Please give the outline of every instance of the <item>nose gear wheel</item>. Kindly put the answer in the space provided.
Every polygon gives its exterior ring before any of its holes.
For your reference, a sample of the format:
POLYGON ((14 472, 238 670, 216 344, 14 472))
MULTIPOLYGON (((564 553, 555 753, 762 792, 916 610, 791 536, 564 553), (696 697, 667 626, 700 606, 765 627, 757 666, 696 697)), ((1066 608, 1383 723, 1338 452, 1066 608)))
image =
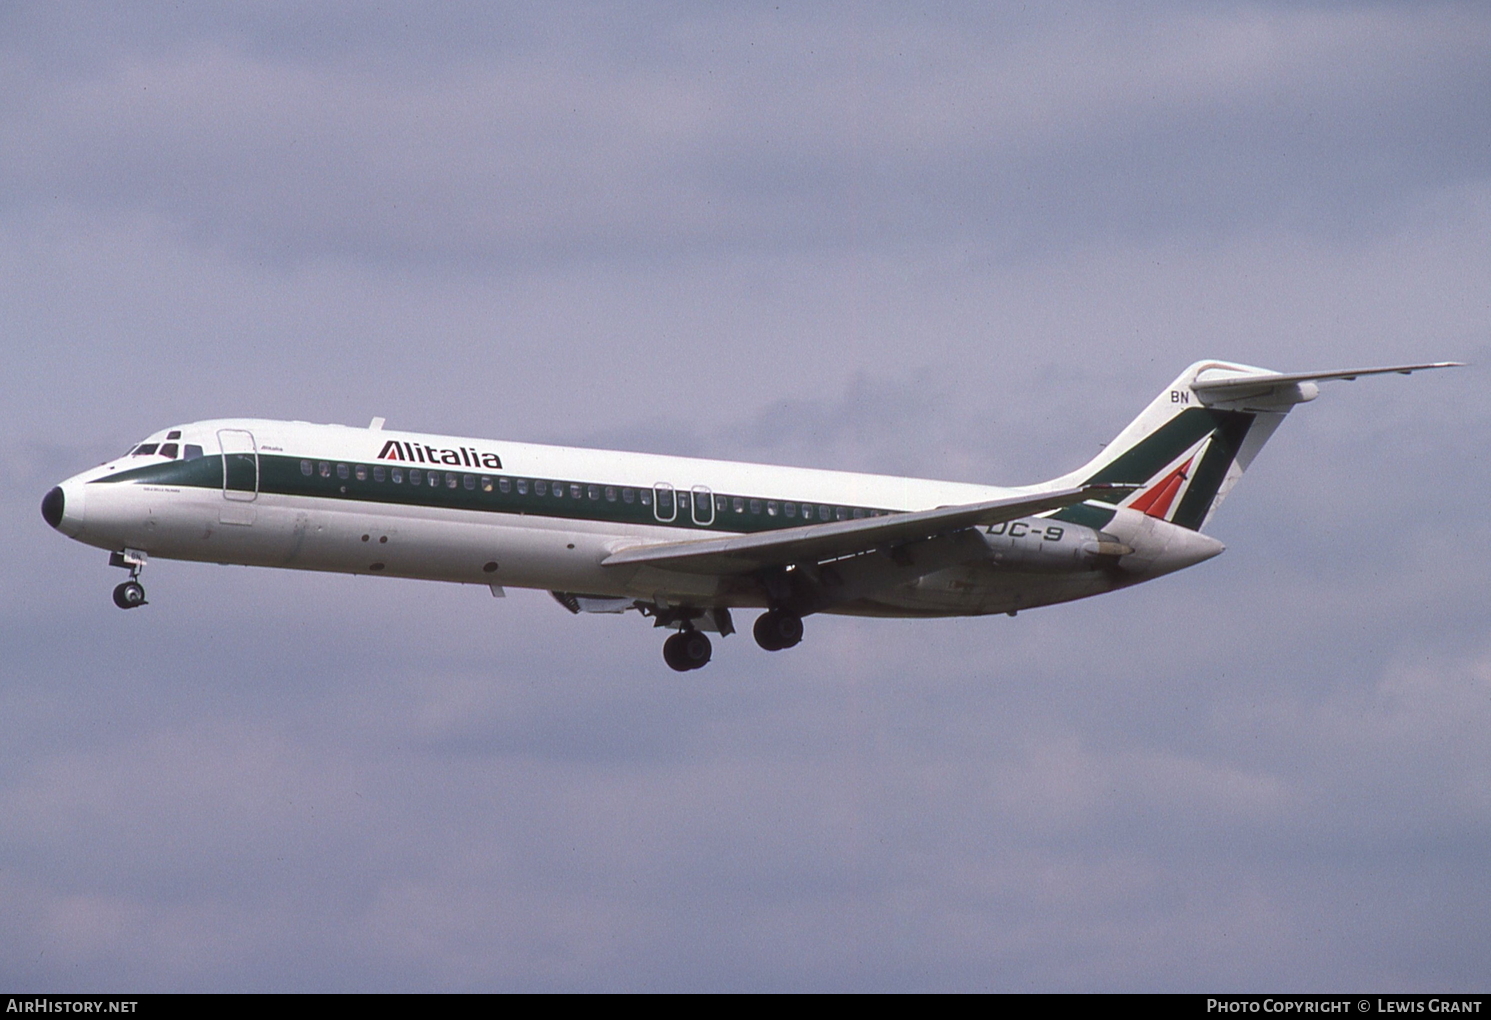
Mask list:
POLYGON ((145 604, 145 592, 142 585, 136 581, 132 580, 119 584, 113 591, 113 602, 121 609, 135 608, 145 604))

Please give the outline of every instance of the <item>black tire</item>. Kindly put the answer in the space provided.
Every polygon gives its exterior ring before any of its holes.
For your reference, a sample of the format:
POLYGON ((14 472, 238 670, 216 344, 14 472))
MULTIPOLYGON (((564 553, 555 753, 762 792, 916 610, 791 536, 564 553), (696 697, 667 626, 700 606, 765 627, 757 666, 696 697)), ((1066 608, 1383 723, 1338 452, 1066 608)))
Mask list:
POLYGON ((765 650, 775 651, 795 647, 803 638, 803 625, 801 617, 789 612, 778 610, 771 610, 759 617, 753 629, 753 634, 758 644, 765 650))
POLYGON ((113 593, 113 601, 120 609, 128 609, 137 607, 145 603, 145 593, 143 587, 136 581, 127 581, 117 586, 113 593))
POLYGON ((686 659, 683 647, 683 633, 678 633, 669 637, 665 642, 663 648, 663 656, 666 664, 675 671, 683 672, 693 668, 686 659))
POLYGON ((670 668, 680 672, 701 668, 710 661, 712 654, 712 644, 706 636, 696 631, 685 631, 673 635, 665 641, 663 649, 664 660, 670 668))
POLYGON ((769 611, 759 616, 753 627, 753 635, 758 645, 763 649, 769 651, 777 651, 783 648, 777 641, 775 613, 769 611))
POLYGON ((687 631, 678 635, 682 640, 679 646, 687 669, 697 669, 707 665, 712 656, 712 643, 706 635, 697 631, 687 631))

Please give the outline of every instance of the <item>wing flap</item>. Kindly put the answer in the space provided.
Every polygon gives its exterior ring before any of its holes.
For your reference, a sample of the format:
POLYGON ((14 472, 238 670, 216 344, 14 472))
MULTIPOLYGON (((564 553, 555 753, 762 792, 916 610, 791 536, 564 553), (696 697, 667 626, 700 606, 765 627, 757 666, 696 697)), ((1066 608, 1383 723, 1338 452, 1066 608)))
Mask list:
POLYGON ((630 547, 613 553, 602 562, 603 567, 646 566, 689 573, 742 574, 793 563, 818 562, 932 538, 979 525, 997 524, 1113 494, 1115 490, 1129 492, 1136 486, 1102 483, 977 503, 876 517, 796 527, 746 535, 630 547))

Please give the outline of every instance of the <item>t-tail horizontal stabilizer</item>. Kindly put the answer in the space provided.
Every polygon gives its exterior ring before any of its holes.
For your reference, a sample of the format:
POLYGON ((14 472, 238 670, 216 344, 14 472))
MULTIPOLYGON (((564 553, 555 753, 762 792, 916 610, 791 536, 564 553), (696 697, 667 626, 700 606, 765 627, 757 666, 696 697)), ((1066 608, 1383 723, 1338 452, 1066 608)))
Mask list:
POLYGON ((1204 405, 1245 403, 1262 405, 1259 409, 1275 410, 1314 399, 1318 392, 1317 382, 1339 380, 1353 381, 1362 376, 1389 374, 1409 375, 1416 371, 1464 366, 1457 361, 1299 373, 1278 373, 1232 365, 1212 365, 1199 371, 1190 388, 1204 405))

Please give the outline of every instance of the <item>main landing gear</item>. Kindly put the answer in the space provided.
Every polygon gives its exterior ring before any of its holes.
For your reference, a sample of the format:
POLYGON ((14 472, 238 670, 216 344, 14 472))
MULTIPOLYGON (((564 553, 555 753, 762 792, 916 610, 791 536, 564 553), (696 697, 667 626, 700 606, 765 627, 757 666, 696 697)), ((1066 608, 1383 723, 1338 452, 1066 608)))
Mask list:
POLYGON ((767 651, 777 651, 793 647, 801 641, 804 631, 802 618, 785 610, 772 609, 760 616, 753 627, 753 634, 759 646, 767 651))
POLYGON ((707 636, 691 628, 687 628, 669 637, 664 643, 663 654, 666 664, 676 671, 682 672, 700 668, 709 663, 712 653, 712 645, 707 636))
MULTIPOLYGON (((666 664, 675 671, 684 672, 700 668, 708 664, 712 655, 711 639, 696 629, 693 621, 701 614, 694 612, 670 617, 660 615, 658 626, 678 625, 680 629, 664 641, 663 656, 666 664)), ((775 651, 793 647, 803 639, 803 618, 785 609, 772 609, 762 614, 755 623, 753 631, 756 642, 764 650, 775 651)), ((729 626, 728 611, 720 610, 715 617, 722 634, 733 633, 733 626, 729 626)))
POLYGON ((136 550, 128 550, 112 553, 110 557, 110 565, 130 570, 129 580, 116 586, 113 592, 113 601, 120 609, 132 609, 146 604, 145 591, 138 579, 146 560, 145 554, 136 550))

